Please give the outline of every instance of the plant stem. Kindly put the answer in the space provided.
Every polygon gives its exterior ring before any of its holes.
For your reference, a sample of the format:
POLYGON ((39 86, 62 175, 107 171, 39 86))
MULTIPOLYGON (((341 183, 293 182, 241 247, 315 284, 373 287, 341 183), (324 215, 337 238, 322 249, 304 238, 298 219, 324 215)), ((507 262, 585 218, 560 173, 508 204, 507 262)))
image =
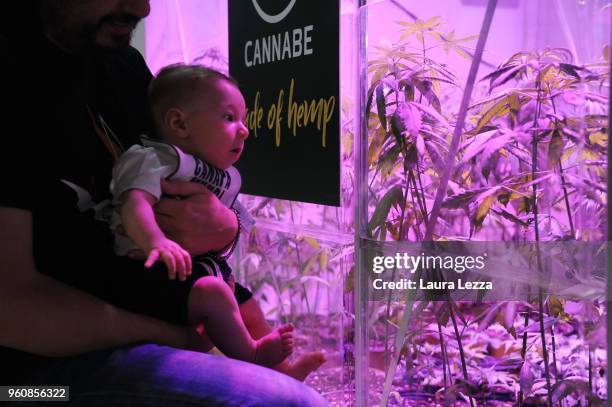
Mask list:
MULTIPOLYGON (((593 392, 592 379, 592 365, 591 348, 589 344, 588 346, 588 380, 589 392, 593 392)), ((588 405, 588 407, 591 407, 591 403, 589 400, 588 405)))
MULTIPOLYGON (((385 339, 389 337, 389 322, 390 317, 391 307, 392 292, 390 290, 387 297, 386 311, 385 328, 385 337, 384 346, 385 364, 389 363, 388 345, 388 341, 385 339)), ((404 228, 405 213, 407 201, 408 192, 409 188, 409 182, 406 170, 404 176, 406 183, 404 190, 404 193, 400 218, 400 224, 398 234, 398 241, 402 241, 404 232, 403 228, 404 228)), ((391 281, 395 281, 396 268, 394 267, 392 271, 391 281)))
MULTIPOLYGON (((422 51, 422 55, 423 59, 421 66, 421 75, 425 75, 426 57, 425 36, 425 34, 422 29, 421 32, 422 51)), ((424 93, 420 92, 419 100, 419 104, 423 103, 422 102, 423 94, 424 93)))
POLYGON ((543 358, 544 364, 547 388, 547 406, 552 407, 552 401, 550 375, 548 361, 548 354, 546 342, 546 337, 544 324, 543 291, 541 286, 538 291, 539 319, 540 331, 541 337, 543 358))
POLYGON ((420 169, 419 163, 418 159, 416 163, 417 167, 417 175, 419 186, 420 191, 420 195, 422 203, 423 218, 425 222, 426 225, 427 222, 428 214, 427 207, 425 199, 425 194, 424 189, 422 183, 420 169))
MULTIPOLYGON (((553 383, 556 383, 558 379, 558 370, 557 366, 556 349, 556 340, 554 330, 554 325, 551 325, 550 330, 551 339, 552 351, 553 359, 554 373, 553 371, 554 377, 553 375, 554 380, 553 383)), ((550 315, 550 302, 548 305, 548 311, 550 315)))
POLYGON ((412 182, 413 190, 416 197, 418 206, 421 212, 421 217, 425 225, 427 221, 427 212, 426 208, 424 204, 423 190, 417 186, 416 179, 412 170, 410 172, 410 178, 412 182))
MULTIPOLYGON (((417 237, 417 241, 422 241, 422 235, 419 222, 416 222, 413 224, 414 228, 415 234, 417 237)), ((412 204, 413 202, 413 207, 416 208, 420 208, 420 201, 416 202, 415 201, 415 195, 418 195, 417 191, 413 194, 411 194, 412 204)), ((416 191, 416 187, 414 183, 414 179, 412 179, 413 189, 415 191, 416 191)), ((420 223, 425 223, 425 221, 422 217, 422 222, 420 223)), ((416 213, 416 209, 415 210, 415 215, 416 213)))
MULTIPOLYGON (((572 238, 575 238, 575 233, 569 200, 566 186, 566 182, 564 174, 564 170, 560 159, 559 157, 558 164, 560 173, 560 177, 562 182, 562 187, 564 199, 565 204, 572 238)), ((553 97, 551 95, 551 102, 554 114, 558 111, 556 109, 556 105, 553 97)), ((559 124, 557 119, 555 119, 555 124, 556 128, 559 128, 559 124)), ((551 92, 550 85, 549 87, 549 95, 551 92)))
POLYGON ((443 382, 445 389, 447 386, 447 378, 446 371, 447 357, 445 348, 445 344, 442 333, 441 326, 437 316, 436 317, 436 321, 437 323, 440 342, 441 354, 442 364, 443 378, 443 382))
MULTIPOLYGON (((526 330, 523 333, 522 341, 521 356, 524 364, 525 361, 527 345, 527 334, 526 330)), ((522 407, 524 402, 523 397, 522 389, 519 388, 519 392, 517 397, 518 399, 519 407, 522 407)), ((527 312, 525 315, 524 327, 527 328, 527 327, 529 323, 530 314, 530 310, 528 309, 527 308, 527 312)))
MULTIPOLYGON (((552 407, 552 401, 550 375, 548 363, 548 355, 546 339, 546 333, 544 325, 544 302, 542 286, 538 286, 539 323, 545 374, 547 389, 547 406, 552 407)), ((532 200, 534 219, 534 226, 536 250, 536 258, 538 271, 541 275, 543 272, 540 247, 539 224, 539 217, 537 197, 537 184, 532 184, 532 200)), ((531 179, 535 180, 538 164, 538 133, 534 132, 532 136, 532 150, 531 154, 532 164, 531 179)), ((538 121, 541 111, 542 102, 541 99, 542 88, 539 78, 536 82, 537 95, 536 106, 533 129, 537 128, 538 121)), ((541 76, 538 73, 538 78, 541 76)))
POLYGON ((400 219, 400 223, 398 233, 398 241, 404 240, 404 229, 405 215, 408 195, 408 191, 410 187, 408 175, 408 171, 405 171, 404 174, 405 183, 403 200, 402 201, 402 207, 400 219))
POLYGON ((573 239, 575 239, 575 231, 571 211, 566 184, 563 167, 560 158, 558 164, 560 172, 560 176, 562 183, 562 187, 567 214, 569 224, 571 233, 573 239))
POLYGON ((556 343, 554 331, 553 326, 551 326, 550 329, 551 341, 552 345, 553 357, 553 362, 554 370, 553 375, 554 373, 553 379, 554 377, 554 384, 558 379, 558 372, 557 368, 556 351, 556 343))
POLYGON ((466 364, 464 351, 460 334, 458 330, 456 319, 449 298, 447 305, 449 309, 450 316, 452 321, 459 350, 464 380, 465 380, 468 392, 468 397, 470 402, 470 406, 474 407, 474 403, 471 394, 471 390, 469 387, 469 380, 467 370, 467 366, 466 364))

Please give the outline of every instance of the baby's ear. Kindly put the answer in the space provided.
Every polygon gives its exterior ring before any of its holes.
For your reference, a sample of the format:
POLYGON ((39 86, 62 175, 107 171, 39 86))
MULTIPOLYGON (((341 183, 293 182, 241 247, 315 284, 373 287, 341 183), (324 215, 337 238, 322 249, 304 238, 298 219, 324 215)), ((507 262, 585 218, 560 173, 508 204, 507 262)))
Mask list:
POLYGON ((177 108, 169 108, 164 115, 164 124, 169 131, 176 136, 183 138, 187 138, 188 134, 185 118, 186 120, 186 115, 181 109, 177 108))

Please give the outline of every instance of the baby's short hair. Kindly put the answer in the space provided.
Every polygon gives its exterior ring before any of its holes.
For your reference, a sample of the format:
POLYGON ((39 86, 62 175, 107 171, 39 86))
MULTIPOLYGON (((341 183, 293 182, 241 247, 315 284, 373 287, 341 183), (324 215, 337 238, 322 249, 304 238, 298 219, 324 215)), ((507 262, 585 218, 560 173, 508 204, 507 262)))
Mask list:
POLYGON ((195 101, 202 90, 201 85, 212 79, 224 80, 229 82, 238 87, 238 83, 232 78, 218 71, 201 65, 193 64, 172 64, 161 69, 150 84, 148 97, 149 105, 156 131, 155 137, 159 137, 160 126, 163 121, 163 117, 167 110, 173 107, 184 107, 195 101))

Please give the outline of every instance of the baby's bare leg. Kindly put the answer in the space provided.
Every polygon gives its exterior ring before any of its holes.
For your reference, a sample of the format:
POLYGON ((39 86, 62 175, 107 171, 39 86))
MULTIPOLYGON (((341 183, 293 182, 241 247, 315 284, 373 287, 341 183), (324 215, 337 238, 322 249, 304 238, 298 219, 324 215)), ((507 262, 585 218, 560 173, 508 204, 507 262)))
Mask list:
POLYGON ((189 320, 191 324, 203 323, 207 334, 220 351, 230 357, 267 366, 278 364, 290 354, 292 349, 292 338, 291 331, 293 327, 289 325, 282 326, 255 340, 251 336, 244 323, 237 303, 233 293, 230 288, 222 279, 215 277, 201 277, 193 286, 188 298, 189 320))
MULTIPOLYGON (((297 359, 291 362, 284 360, 280 363, 272 367, 273 369, 286 374, 298 380, 303 381, 313 371, 319 368, 326 360, 325 355, 321 352, 311 352, 297 358, 297 359)), ((240 312, 247 328, 253 338, 256 339, 263 337, 273 330, 266 320, 257 302, 252 297, 244 303, 240 305, 240 312)))

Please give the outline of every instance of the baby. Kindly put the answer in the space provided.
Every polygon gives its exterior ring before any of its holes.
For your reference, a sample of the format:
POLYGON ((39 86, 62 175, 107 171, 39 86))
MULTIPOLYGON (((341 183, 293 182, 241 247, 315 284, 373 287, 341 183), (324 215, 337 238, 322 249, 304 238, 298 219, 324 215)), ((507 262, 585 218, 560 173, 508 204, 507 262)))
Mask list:
POLYGON ((218 197, 221 202, 235 211, 239 219, 248 219, 248 214, 235 200, 241 185, 240 174, 232 165, 239 159, 249 132, 244 122, 246 115, 245 101, 235 82, 221 73, 198 65, 172 65, 161 70, 151 84, 149 100, 155 127, 155 140, 143 138, 143 146, 134 146, 124 153, 115 165, 111 187, 117 212, 113 222, 117 255, 144 254, 146 268, 150 268, 159 260, 165 264, 170 280, 177 278, 190 286, 187 299, 187 323, 200 327, 200 343, 197 349, 208 350, 213 344, 227 356, 271 367, 302 380, 313 370, 319 367, 325 359, 321 352, 312 352, 291 363, 285 360, 293 351, 293 326, 289 323, 272 330, 249 290, 234 282, 226 259, 230 253, 205 255, 192 258, 189 253, 163 233, 155 219, 153 207, 161 195, 161 181, 179 179, 205 184, 218 197))

